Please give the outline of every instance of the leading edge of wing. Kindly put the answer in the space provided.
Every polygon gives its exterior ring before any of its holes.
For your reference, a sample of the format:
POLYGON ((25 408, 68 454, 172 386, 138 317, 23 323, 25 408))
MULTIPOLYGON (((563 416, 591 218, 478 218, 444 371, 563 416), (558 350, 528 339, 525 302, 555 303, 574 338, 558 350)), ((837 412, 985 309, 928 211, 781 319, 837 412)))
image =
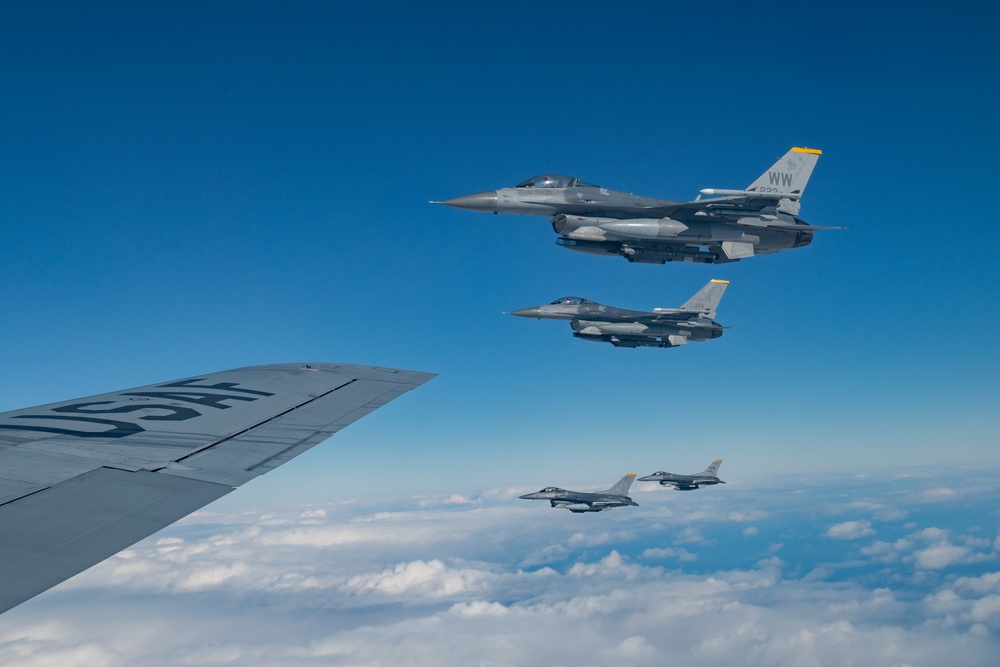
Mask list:
POLYGON ((433 374, 367 366, 332 364, 286 364, 242 368, 87 398, 0 414, 0 585, 0 612, 5 611, 82 571, 233 490, 237 486, 284 463, 353 422, 430 379, 433 374))

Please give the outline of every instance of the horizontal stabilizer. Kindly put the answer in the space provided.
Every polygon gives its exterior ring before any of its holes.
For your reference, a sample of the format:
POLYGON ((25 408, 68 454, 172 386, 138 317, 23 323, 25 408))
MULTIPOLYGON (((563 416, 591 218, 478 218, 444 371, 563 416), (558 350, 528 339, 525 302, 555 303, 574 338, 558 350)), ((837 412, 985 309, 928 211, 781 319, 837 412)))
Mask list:
POLYGON ((815 231, 838 230, 843 230, 847 229, 846 227, 834 226, 818 226, 790 223, 767 223, 761 226, 771 229, 776 229, 802 231, 815 231))

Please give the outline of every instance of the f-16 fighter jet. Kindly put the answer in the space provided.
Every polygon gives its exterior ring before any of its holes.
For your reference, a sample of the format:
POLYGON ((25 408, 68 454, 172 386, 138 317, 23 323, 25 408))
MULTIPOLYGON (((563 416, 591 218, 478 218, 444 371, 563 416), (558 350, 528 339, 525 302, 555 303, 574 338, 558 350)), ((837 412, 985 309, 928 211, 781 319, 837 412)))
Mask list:
POLYGON ((642 477, 638 481, 654 481, 663 486, 670 486, 677 490, 684 491, 697 489, 703 486, 725 483, 716 476, 722 460, 716 460, 700 473, 689 475, 676 474, 660 471, 648 476, 642 477))
POLYGON ((543 319, 570 320, 575 337, 596 342, 608 342, 617 347, 635 348, 640 346, 664 348, 682 345, 690 341, 698 342, 720 337, 723 327, 714 320, 716 309, 729 283, 723 280, 712 280, 678 309, 655 308, 652 312, 627 310, 599 304, 582 298, 569 296, 558 299, 550 304, 517 310, 511 313, 516 316, 543 319))
POLYGON ((581 492, 565 490, 557 487, 547 487, 537 492, 521 495, 520 499, 534 499, 549 500, 552 507, 565 508, 575 513, 598 512, 622 506, 638 506, 627 494, 636 476, 634 473, 629 473, 608 490, 595 492, 581 492))
POLYGON ((669 261, 712 263, 732 262, 756 254, 772 254, 784 249, 809 245, 815 230, 838 228, 811 226, 799 218, 800 200, 821 151, 807 148, 794 147, 744 190, 704 189, 700 192, 712 198, 683 202, 645 197, 607 189, 577 178, 553 174, 544 174, 528 179, 513 187, 458 197, 439 203, 458 208, 485 212, 551 216, 551 224, 559 236, 555 243, 572 250, 599 255, 619 255, 632 262, 663 264, 669 261))

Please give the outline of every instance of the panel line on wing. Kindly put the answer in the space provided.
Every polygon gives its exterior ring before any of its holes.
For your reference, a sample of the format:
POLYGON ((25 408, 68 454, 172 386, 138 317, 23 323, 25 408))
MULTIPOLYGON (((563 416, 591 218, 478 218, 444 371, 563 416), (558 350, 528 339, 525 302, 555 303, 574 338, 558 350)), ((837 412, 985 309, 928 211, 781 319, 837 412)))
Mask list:
POLYGON ((189 452, 183 456, 174 460, 175 463, 183 461, 195 455, 206 451, 246 433, 262 426, 285 415, 321 399, 353 383, 357 382, 357 378, 354 378, 342 384, 299 404, 293 406, 270 417, 236 432, 206 444, 189 452))
MULTIPOLYGON (((268 465, 273 461, 278 461, 278 465, 297 455, 304 445, 308 450, 314 443, 309 442, 314 436, 308 436, 271 455, 246 469, 249 473, 261 469, 270 470, 277 466, 268 465), (290 452, 296 452, 291 456, 287 456, 290 452)), ((349 423, 380 407, 410 390, 398 387, 389 390, 377 398, 363 405, 340 417, 336 423, 345 420, 349 423), (363 413, 358 417, 352 417, 357 413, 363 413)))

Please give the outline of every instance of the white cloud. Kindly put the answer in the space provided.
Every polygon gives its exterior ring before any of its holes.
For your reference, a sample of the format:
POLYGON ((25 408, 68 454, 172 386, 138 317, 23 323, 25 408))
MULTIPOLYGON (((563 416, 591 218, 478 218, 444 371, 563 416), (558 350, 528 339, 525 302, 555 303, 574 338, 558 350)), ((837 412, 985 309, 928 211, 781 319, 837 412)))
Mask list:
POLYGON ((942 569, 959 563, 968 562, 970 555, 970 549, 966 547, 952 544, 946 541, 939 541, 926 548, 918 550, 914 552, 915 565, 921 569, 942 569))
POLYGON ((922 491, 919 497, 926 502, 939 502, 953 499, 957 495, 955 490, 948 488, 935 488, 922 491))
POLYGON ((697 555, 691 553, 685 549, 681 548, 647 548, 641 554, 643 558, 650 559, 675 559, 680 562, 691 562, 697 560, 697 555))
POLYGON ((847 506, 852 512, 863 511, 867 511, 876 519, 883 522, 904 520, 908 515, 908 512, 900 508, 885 504, 868 500, 850 502, 847 506))
POLYGON ((424 495, 415 497, 420 507, 432 507, 440 505, 461 505, 474 504, 477 502, 468 496, 460 494, 453 494, 446 496, 430 496, 424 495))
POLYGON ((700 529, 693 527, 688 527, 679 532, 675 541, 679 544, 693 544, 704 543, 705 539, 700 529))
POLYGON ((908 536, 907 543, 920 542, 928 545, 914 550, 912 556, 915 567, 920 570, 941 570, 955 565, 982 562, 996 559, 995 544, 986 539, 972 535, 961 536, 957 539, 952 537, 952 531, 935 527, 927 527, 908 536))
POLYGON ((955 582, 955 589, 966 591, 973 595, 980 595, 990 593, 1000 593, 1000 572, 990 572, 976 577, 960 577, 955 582))
POLYGON ((939 541, 948 539, 950 534, 950 530, 934 527, 928 527, 913 534, 911 537, 915 539, 919 539, 927 541, 939 541))
MULTIPOLYGON (((849 563, 809 561, 797 526, 812 525, 787 508, 765 507, 768 520, 757 526, 735 523, 752 495, 718 498, 701 507, 697 526, 685 511, 669 517, 651 498, 648 508, 582 517, 502 500, 427 504, 411 498, 408 509, 384 506, 378 511, 342 505, 256 513, 204 514, 136 546, 57 589, 7 613, 0 625, 0 664, 10 667, 79 665, 153 667, 169 665, 426 665, 455 664, 508 666, 590 664, 660 666, 664 659, 708 665, 933 664, 961 655, 965 665, 993 665, 1000 650, 1000 572, 984 571, 948 580, 938 573, 957 564, 991 563, 997 546, 980 532, 913 525, 904 538, 853 545, 848 542, 874 533, 871 523, 862 519, 829 526, 823 534, 846 541, 825 543, 824 551, 858 559, 849 563), (767 539, 741 541, 740 534, 767 539), (905 582, 890 578, 909 571, 905 582)), ((785 494, 795 507, 816 508, 812 496, 785 494)), ((878 532, 903 534, 898 524, 878 532)))
POLYGON ((1000 596, 996 595, 992 595, 973 601, 970 612, 970 616, 972 620, 979 622, 990 620, 995 617, 1000 616, 1000 596))
POLYGON ((639 635, 634 635, 625 639, 615 648, 613 652, 617 658, 634 660, 635 659, 649 658, 656 655, 656 649, 648 644, 643 636, 639 635))
POLYGON ((628 531, 619 531, 614 533, 609 532, 595 533, 589 533, 579 532, 575 533, 564 542, 570 548, 577 548, 590 547, 624 542, 632 538, 633 534, 628 531))
POLYGON ((344 593, 357 595, 373 592, 390 596, 411 595, 434 598, 449 597, 487 589, 489 582, 493 577, 491 573, 472 568, 450 568, 438 560, 426 561, 416 561, 397 564, 393 568, 377 573, 368 573, 352 576, 338 589, 344 593))
POLYGON ((914 542, 904 539, 899 539, 894 542, 876 541, 870 545, 859 549, 862 555, 870 557, 879 562, 886 563, 892 563, 901 561, 904 555, 912 549, 914 542))
POLYGON ((871 528, 871 522, 867 520, 856 520, 835 524, 826 530, 825 535, 831 539, 842 540, 853 540, 868 536, 875 534, 875 530, 871 528))

